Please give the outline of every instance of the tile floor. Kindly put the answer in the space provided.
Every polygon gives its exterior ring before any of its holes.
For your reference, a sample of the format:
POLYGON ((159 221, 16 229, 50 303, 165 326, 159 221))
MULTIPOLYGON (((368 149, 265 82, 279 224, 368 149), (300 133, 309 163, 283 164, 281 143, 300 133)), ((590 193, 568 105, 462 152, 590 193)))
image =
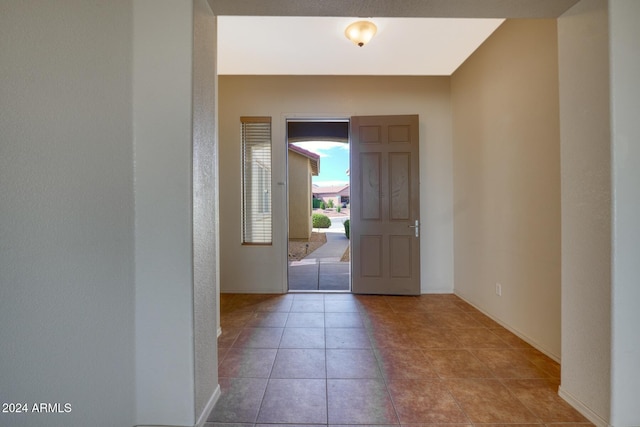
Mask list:
POLYGON ((222 294, 221 299, 221 324, 223 333, 219 340, 219 378, 222 394, 206 425, 247 427, 274 426, 343 426, 347 425, 437 427, 584 427, 592 425, 557 395, 560 373, 559 365, 454 295, 425 295, 418 297, 357 296, 349 294, 302 294, 270 295, 222 294))

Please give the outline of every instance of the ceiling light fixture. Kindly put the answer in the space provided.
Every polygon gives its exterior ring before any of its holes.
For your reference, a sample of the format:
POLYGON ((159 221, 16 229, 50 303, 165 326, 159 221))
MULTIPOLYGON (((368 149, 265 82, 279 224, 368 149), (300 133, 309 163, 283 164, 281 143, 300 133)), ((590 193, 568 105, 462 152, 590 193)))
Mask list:
POLYGON ((350 40, 357 45, 361 47, 370 41, 377 32, 377 28, 375 24, 369 21, 358 21, 351 24, 346 28, 345 32, 345 36, 350 40))

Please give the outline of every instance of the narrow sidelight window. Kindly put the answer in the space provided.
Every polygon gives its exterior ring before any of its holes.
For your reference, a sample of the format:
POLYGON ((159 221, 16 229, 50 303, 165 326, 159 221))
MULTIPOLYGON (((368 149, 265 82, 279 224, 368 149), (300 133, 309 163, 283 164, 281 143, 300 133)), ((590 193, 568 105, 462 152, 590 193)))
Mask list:
POLYGON ((242 161, 242 244, 268 245, 272 244, 272 209, 271 186, 271 117, 241 117, 242 161))

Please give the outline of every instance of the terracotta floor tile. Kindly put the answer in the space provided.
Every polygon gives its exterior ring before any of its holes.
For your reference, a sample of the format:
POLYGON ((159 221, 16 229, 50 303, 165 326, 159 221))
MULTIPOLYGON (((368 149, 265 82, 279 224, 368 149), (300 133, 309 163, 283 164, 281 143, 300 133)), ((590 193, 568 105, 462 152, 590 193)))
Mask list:
POLYGON ((547 423, 543 425, 546 427, 595 427, 595 425, 587 422, 588 423, 547 423))
POLYGON ((294 299, 291 307, 290 312, 309 312, 324 313, 324 301, 320 299, 294 299))
POLYGON ((280 423, 321 424, 327 422, 326 381, 317 379, 270 379, 265 392, 263 401, 257 419, 258 423, 280 423))
POLYGON ((207 421, 214 422, 254 423, 257 417, 267 384, 267 379, 245 378, 225 378, 221 377, 219 380, 221 391, 221 396, 213 410, 209 416, 207 421))
POLYGON ((284 312, 254 312, 251 317, 246 323, 246 327, 284 327, 287 321, 288 313, 284 312))
POLYGON ((357 302, 360 312, 375 312, 384 313, 392 310, 391 308, 385 299, 378 296, 366 295, 354 295, 357 302))
POLYGON ((471 312, 478 312, 478 310, 470 304, 461 299, 459 299, 453 302, 459 309, 468 313, 471 312))
POLYGON ((232 311, 233 311, 233 298, 236 296, 233 294, 228 294, 222 293, 224 294, 220 294, 220 308, 221 314, 226 314, 232 311))
POLYGON ((234 377, 257 378, 269 378, 276 355, 277 349, 247 348, 232 348, 227 353, 223 362, 219 367, 218 374, 221 377, 234 377))
POLYGON ((244 328, 249 320, 253 317, 253 311, 234 311, 224 316, 221 316, 221 325, 220 325, 222 329, 235 328, 244 328))
POLYGON ((460 343, 462 347, 467 348, 506 348, 510 346, 507 343, 487 328, 473 329, 457 329, 453 330, 453 334, 460 343))
POLYGON ((344 313, 350 312, 355 313, 359 312, 357 302, 354 300, 346 300, 330 299, 325 301, 325 312, 330 312, 335 313, 339 312, 344 313))
POLYGON ((371 343, 367 331, 362 328, 326 328, 326 348, 361 349, 371 348, 371 343))
POLYGON ((220 295, 222 335, 218 339, 219 374, 222 395, 206 425, 213 427, 305 427, 366 425, 380 427, 403 425, 409 427, 594 427, 557 395, 561 366, 455 295, 445 294, 414 297, 390 297, 345 294, 293 293, 285 295, 227 294, 220 295))
POLYGON ((384 383, 381 379, 328 379, 327 383, 328 387, 328 416, 330 424, 397 424, 398 420, 390 397, 384 383))
POLYGON ((280 348, 316 348, 325 349, 325 328, 285 328, 280 345, 280 348))
POLYGON ((210 423, 208 422, 204 424, 204 427, 254 427, 254 424, 252 423, 210 423))
POLYGON ((533 347, 517 336, 508 330, 502 327, 492 328, 491 332, 499 337, 509 345, 509 347, 516 348, 523 348, 532 349, 533 347))
POLYGON ((355 312, 326 312, 325 315, 325 327, 330 328, 365 328, 361 317, 359 313, 355 312))
POLYGON ((558 395, 557 391, 559 383, 554 380, 529 380, 507 380, 503 381, 506 387, 527 407, 544 422, 588 422, 585 418, 558 395))
POLYGON ((411 296, 395 296, 391 297, 385 297, 385 299, 393 311, 397 313, 416 312, 422 312, 427 310, 426 308, 421 302, 419 297, 411 296))
POLYGON ((283 295, 281 296, 276 296, 272 298, 262 301, 256 305, 255 310, 259 312, 289 312, 291 308, 294 299, 292 295, 283 295))
POLYGON ((489 317, 482 313, 478 311, 476 312, 467 312, 467 314, 473 318, 475 320, 484 326, 491 329, 492 328, 502 328, 502 326, 498 323, 489 317))
POLYGON ((246 311, 253 311, 253 305, 259 301, 260 295, 256 294, 234 294, 229 296, 227 300, 223 299, 221 303, 221 307, 225 307, 227 310, 231 310, 235 312, 246 311))
POLYGON ((444 328, 483 328, 483 325, 481 324, 468 314, 461 311, 459 312, 443 311, 441 312, 435 312, 429 313, 430 322, 428 326, 432 326, 444 328))
POLYGON ((243 328, 232 328, 222 328, 222 333, 218 340, 218 346, 221 347, 227 347, 227 348, 231 347, 234 342, 240 334, 243 328))
POLYGON ((324 313, 314 313, 296 312, 292 312, 288 314, 288 318, 286 322, 286 327, 303 327, 324 328, 324 313))
POLYGON ((398 332, 406 331, 408 327, 405 321, 401 319, 396 315, 391 316, 387 314, 382 315, 377 313, 360 313, 366 328, 373 329, 379 329, 394 330, 398 332))
POLYGON ((472 423, 466 424, 452 424, 448 423, 444 424, 435 423, 420 423, 416 424, 412 423, 413 424, 401 424, 401 427, 473 427, 472 423))
POLYGON ((397 313, 393 318, 389 320, 388 324, 394 326, 408 330, 418 328, 429 327, 433 326, 431 323, 433 314, 429 313, 425 311, 426 312, 407 312, 397 313))
POLYGON ((437 378, 437 374, 431 363, 424 354, 422 350, 414 349, 408 349, 401 351, 388 348, 378 348, 375 352, 383 377, 387 379, 422 379, 437 378))
POLYGON ((543 354, 539 351, 532 347, 527 349, 522 350, 522 352, 528 360, 532 363, 539 369, 550 375, 551 377, 556 379, 560 379, 561 375, 561 368, 560 364, 549 357, 543 354))
POLYGON ((377 360, 372 350, 368 349, 326 349, 327 378, 338 379, 361 378, 380 378, 381 375, 377 360))
POLYGON ((431 423, 420 423, 416 424, 401 424, 401 427, 473 427, 472 423, 466 424, 453 424, 445 423, 447 424, 431 423))
MULTIPOLYGON (((459 301, 441 299, 427 298, 422 298, 421 303, 425 308, 429 312, 438 312, 443 311, 458 312, 462 311, 459 305, 459 301)), ((427 297, 430 295, 426 295, 427 297)))
POLYGON ((407 332, 416 348, 429 349, 437 348, 442 349, 451 349, 460 348, 461 344, 456 337, 451 329, 438 328, 432 327, 426 327, 422 328, 417 328, 407 332))
MULTIPOLYGON (((275 424, 269 423, 271 424, 256 424, 255 427, 326 427, 326 424, 275 424)), ((231 426, 234 427, 236 426, 231 426)), ((254 426, 249 426, 252 427, 254 426)))
POLYGON ((389 385, 389 391, 401 423, 464 423, 470 421, 445 386, 438 379, 433 380, 390 380, 389 385))
POLYGON ((242 347, 257 348, 278 348, 283 332, 283 328, 245 328, 240 333, 238 337, 233 343, 232 348, 242 347))
POLYGON ((509 391, 500 381, 489 379, 457 379, 453 380, 444 380, 446 385, 463 410, 473 423, 533 423, 540 422, 538 418, 513 395, 509 391))
POLYGON ((221 365, 226 355, 230 348, 218 347, 218 367, 221 365))
POLYGON ((325 299, 325 294, 320 292, 314 293, 308 293, 304 292, 302 293, 297 293, 291 294, 289 295, 293 295, 294 300, 317 300, 324 301, 325 299))
POLYGON ((327 301, 340 300, 357 301, 357 295, 349 293, 350 292, 338 292, 334 293, 325 293, 324 296, 324 300, 327 301))
POLYGON ((416 346, 406 331, 401 331, 391 328, 376 328, 371 330, 371 342, 373 347, 378 348, 390 348, 401 349, 416 348, 416 346))
POLYGON ((513 379, 528 378, 538 379, 543 378, 549 378, 550 374, 538 367, 527 358, 528 352, 524 349, 502 348, 504 349, 472 349, 471 352, 482 362, 489 367, 493 373, 497 378, 513 379))
POLYGON ((481 424, 481 427, 545 427, 544 424, 534 424, 528 423, 524 424, 518 423, 514 423, 516 424, 481 424))
POLYGON ((274 365, 271 374, 271 378, 292 379, 296 378, 305 379, 309 379, 326 378, 326 366, 325 351, 322 349, 279 349, 276 356, 274 365))
POLYGON ((271 301, 278 298, 272 294, 236 294, 232 301, 233 306, 234 310, 239 311, 256 311, 259 307, 263 305, 267 306, 269 303, 271 301))
POLYGON ((431 363, 434 370, 440 378, 492 378, 494 377, 490 369, 476 358, 473 354, 466 350, 462 349, 458 350, 425 350, 425 355, 431 363))
MULTIPOLYGON (((352 423, 351 425, 347 424, 328 424, 328 427, 354 427, 354 425, 352 423)), ((396 427, 399 425, 397 424, 376 424, 375 427, 396 427)), ((362 425, 357 425, 360 426, 362 425)))

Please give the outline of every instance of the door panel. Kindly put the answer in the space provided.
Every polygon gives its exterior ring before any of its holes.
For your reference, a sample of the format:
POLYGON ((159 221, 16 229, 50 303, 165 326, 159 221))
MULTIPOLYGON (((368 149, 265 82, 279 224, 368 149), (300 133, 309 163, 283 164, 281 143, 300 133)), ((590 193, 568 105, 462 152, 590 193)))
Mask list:
POLYGON ((361 184, 361 188, 358 194, 359 204, 361 208, 361 218, 368 220, 380 220, 382 216, 381 191, 381 167, 382 165, 380 153, 362 153, 360 156, 360 169, 357 175, 361 184))
POLYGON ((351 197, 358 201, 351 206, 352 282, 353 293, 400 295, 416 295, 420 294, 419 229, 415 228, 419 217, 419 148, 418 115, 405 116, 359 116, 351 118, 351 197))
POLYGON ((389 153, 390 191, 391 196, 390 207, 390 220, 410 220, 410 195, 411 153, 389 153))
POLYGON ((361 235, 359 238, 360 246, 361 250, 359 254, 359 258, 361 267, 360 272, 362 277, 375 278, 382 278, 382 271, 383 241, 381 235, 361 235))

